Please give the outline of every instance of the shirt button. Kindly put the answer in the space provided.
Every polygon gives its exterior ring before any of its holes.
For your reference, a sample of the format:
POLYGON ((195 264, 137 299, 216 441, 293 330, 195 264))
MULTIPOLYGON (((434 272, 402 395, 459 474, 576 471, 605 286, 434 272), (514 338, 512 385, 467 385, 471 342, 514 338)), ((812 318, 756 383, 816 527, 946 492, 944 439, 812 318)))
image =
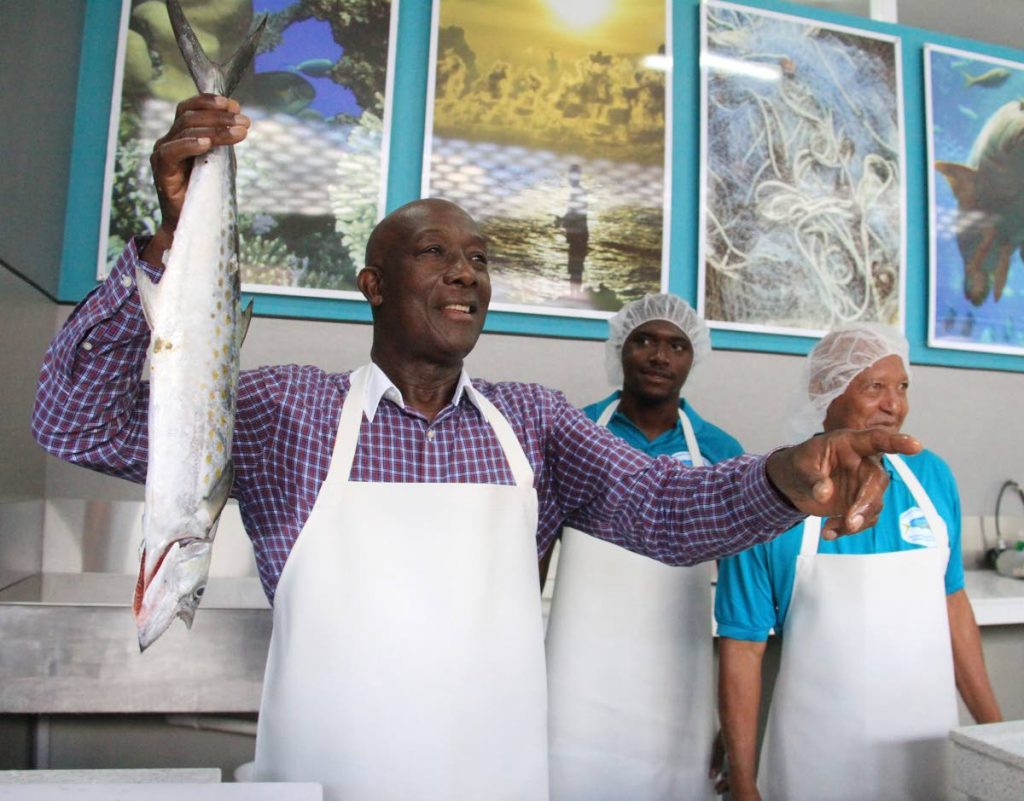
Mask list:
POLYGON ((426 436, 429 441, 433 441, 435 436, 434 430, 430 429, 432 430, 428 430, 426 436))
POLYGON ((121 277, 121 283, 123 287, 127 288, 131 287, 132 283, 132 278, 126 274, 121 277))
POLYGON ((83 350, 87 351, 91 351, 93 347, 92 343, 88 341, 84 341, 81 347, 82 347, 83 350))

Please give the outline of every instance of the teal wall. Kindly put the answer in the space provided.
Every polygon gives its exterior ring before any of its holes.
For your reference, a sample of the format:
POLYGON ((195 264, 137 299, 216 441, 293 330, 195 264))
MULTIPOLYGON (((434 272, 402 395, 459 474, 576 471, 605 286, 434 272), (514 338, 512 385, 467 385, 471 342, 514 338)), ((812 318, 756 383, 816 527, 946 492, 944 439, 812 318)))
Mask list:
MULTIPOLYGON (((928 290, 928 216, 923 47, 928 42, 1023 62, 1023 52, 916 29, 766 0, 753 0, 746 4, 901 37, 906 157, 905 172, 907 188, 906 330, 914 363, 1024 372, 1024 357, 927 348, 928 290)), ((77 301, 93 287, 99 233, 103 175, 120 10, 120 0, 87 0, 64 243, 58 300, 77 301)), ((670 257, 670 289, 695 303, 697 293, 699 150, 699 0, 671 0, 674 50, 670 257)), ((389 210, 419 196, 422 161, 431 18, 430 0, 400 0, 387 200, 389 210)), ((492 311, 485 330, 494 332, 597 339, 606 337, 606 324, 602 321, 492 311)), ((366 304, 346 300, 258 295, 255 300, 257 314, 307 319, 370 320, 366 304)), ((811 338, 716 330, 712 337, 715 348, 804 354, 815 341, 811 338)))

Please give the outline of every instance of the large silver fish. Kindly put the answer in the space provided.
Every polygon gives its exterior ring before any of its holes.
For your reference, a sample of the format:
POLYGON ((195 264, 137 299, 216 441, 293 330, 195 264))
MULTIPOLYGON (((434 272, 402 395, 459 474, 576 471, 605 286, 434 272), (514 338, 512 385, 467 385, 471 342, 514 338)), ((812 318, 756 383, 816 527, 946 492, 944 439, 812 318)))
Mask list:
MULTIPOLYGON (((195 161, 163 277, 155 284, 139 271, 136 277, 143 307, 151 332, 148 462, 143 523, 144 540, 133 606, 141 650, 147 648, 178 616, 190 627, 207 581, 216 526, 234 480, 231 453, 240 351, 253 306, 241 311, 234 156, 232 147, 217 147, 195 161)), ((263 21, 224 65, 213 64, 204 52, 176 0, 167 0, 168 11, 180 49, 199 91, 229 96, 255 53, 263 21)))

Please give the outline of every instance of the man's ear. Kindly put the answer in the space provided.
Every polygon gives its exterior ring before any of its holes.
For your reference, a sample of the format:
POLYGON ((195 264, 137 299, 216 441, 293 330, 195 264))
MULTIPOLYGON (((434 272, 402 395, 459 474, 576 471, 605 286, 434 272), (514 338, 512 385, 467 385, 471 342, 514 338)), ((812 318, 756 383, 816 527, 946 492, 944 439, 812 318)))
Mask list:
POLYGON ((367 265, 357 274, 357 286, 372 307, 379 307, 383 301, 383 277, 379 268, 371 265, 367 265))

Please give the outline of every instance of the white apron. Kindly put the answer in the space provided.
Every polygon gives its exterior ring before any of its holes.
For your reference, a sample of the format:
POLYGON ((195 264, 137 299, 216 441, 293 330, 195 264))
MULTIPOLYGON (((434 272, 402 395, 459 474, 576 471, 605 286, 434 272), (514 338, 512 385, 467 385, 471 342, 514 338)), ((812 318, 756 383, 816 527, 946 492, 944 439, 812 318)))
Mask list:
POLYGON ((948 733, 958 720, 944 577, 950 553, 947 528, 920 484, 900 457, 886 456, 910 490, 936 539, 935 547, 869 555, 817 554, 821 518, 806 520, 790 608, 785 625, 782 654, 760 763, 759 784, 765 801, 932 801, 949 798, 947 768, 948 733))
MULTIPOLYGON (((548 671, 551 801, 685 801, 714 798, 708 775, 714 729, 714 697, 711 616, 711 564, 671 567, 568 527, 563 532, 546 641, 548 671)), ((694 465, 703 465, 691 422, 680 409, 680 421, 694 465)), ((618 403, 611 404, 597 422, 605 426, 618 403)))
POLYGON ((530 465, 510 426, 493 405, 480 397, 482 411, 501 443, 517 484, 513 485, 349 482, 349 476, 361 424, 367 368, 355 372, 344 404, 330 469, 310 515, 286 563, 275 596, 273 632, 264 683, 256 748, 256 779, 322 782, 327 801, 543 801, 547 800, 546 715, 542 616, 537 583, 536 529, 537 501, 530 465))

